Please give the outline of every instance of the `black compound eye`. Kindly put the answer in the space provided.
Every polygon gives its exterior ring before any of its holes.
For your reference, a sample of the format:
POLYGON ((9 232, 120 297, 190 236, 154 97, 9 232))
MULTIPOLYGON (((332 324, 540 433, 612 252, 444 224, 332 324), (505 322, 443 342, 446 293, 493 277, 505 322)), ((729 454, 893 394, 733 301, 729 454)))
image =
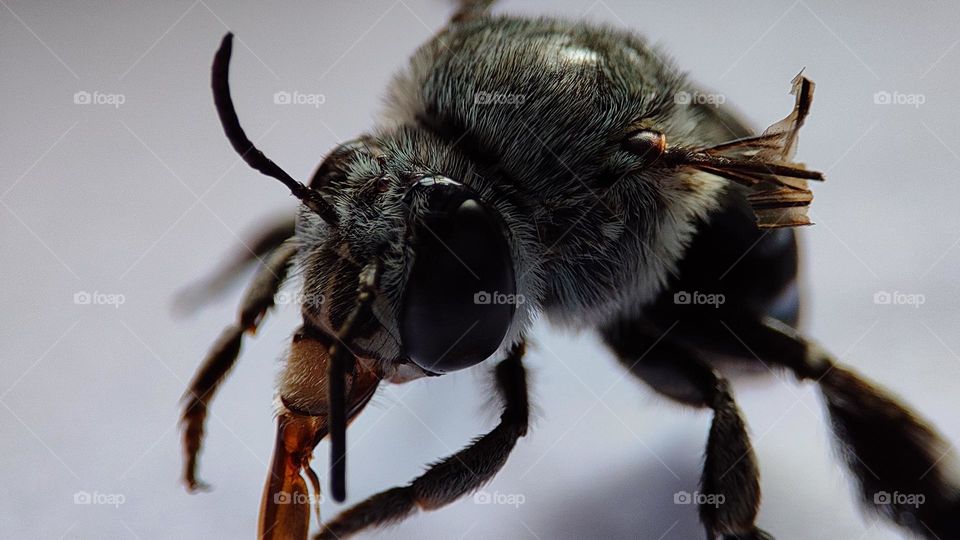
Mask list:
POLYGON ((465 368, 483 361, 495 352, 501 344, 511 324, 517 298, 511 252, 498 217, 482 205, 466 187, 446 179, 424 179, 412 188, 427 194, 427 212, 414 225, 413 237, 414 261, 405 289, 401 317, 401 331, 405 352, 415 364, 430 372, 443 373, 465 368))

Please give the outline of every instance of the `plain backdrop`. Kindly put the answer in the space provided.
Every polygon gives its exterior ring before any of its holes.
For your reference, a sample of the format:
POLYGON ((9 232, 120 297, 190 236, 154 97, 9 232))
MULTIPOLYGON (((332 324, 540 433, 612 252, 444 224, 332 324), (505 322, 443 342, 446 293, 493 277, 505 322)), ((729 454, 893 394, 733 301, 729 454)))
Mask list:
MULTIPOLYGON (((209 62, 228 28, 238 35, 231 75, 237 108, 251 137, 294 176, 306 179, 326 151, 372 125, 387 81, 418 45, 442 27, 453 8, 441 0, 258 3, 211 0, 156 2, 55 2, 0 0, 0 459, 0 535, 9 538, 252 538, 260 495, 274 439, 273 384, 280 357, 299 318, 292 305, 278 311, 251 341, 214 405, 200 471, 215 490, 190 496, 179 483, 178 399, 211 341, 234 316, 238 287, 190 318, 175 317, 170 306, 177 291, 206 274, 262 224, 295 208, 282 186, 239 164, 220 129, 209 92, 209 62), (279 90, 324 96, 318 105, 275 105, 279 90)), ((801 231, 807 308, 804 329, 849 363, 907 399, 954 441, 960 441, 959 397, 960 259, 958 84, 960 80, 960 8, 950 2, 834 2, 822 0, 675 3, 618 1, 544 2, 503 1, 498 13, 555 14, 632 28, 667 48, 682 69, 735 107, 759 130, 784 116, 792 106, 788 82, 801 69, 819 85, 812 113, 802 134, 798 159, 826 172, 811 213, 816 225, 801 231), (876 292, 922 295, 923 305, 876 304, 876 292)), ((379 533, 386 538, 605 538, 700 539, 695 506, 674 504, 674 493, 695 491, 710 415, 666 402, 624 373, 592 334, 563 335, 540 323, 528 358, 536 417, 533 429, 486 491, 494 505, 472 497, 379 533)), ((853 502, 850 481, 833 457, 817 392, 785 375, 737 383, 761 467, 764 499, 758 522, 780 538, 889 539, 903 534, 863 514, 853 502)), ((447 455, 495 424, 497 411, 489 406, 488 365, 438 379, 383 389, 350 430, 349 503, 409 480, 435 459, 447 455)), ((322 473, 329 449, 322 443, 315 462, 322 473)), ((343 507, 325 500, 322 513, 329 518, 343 507)))

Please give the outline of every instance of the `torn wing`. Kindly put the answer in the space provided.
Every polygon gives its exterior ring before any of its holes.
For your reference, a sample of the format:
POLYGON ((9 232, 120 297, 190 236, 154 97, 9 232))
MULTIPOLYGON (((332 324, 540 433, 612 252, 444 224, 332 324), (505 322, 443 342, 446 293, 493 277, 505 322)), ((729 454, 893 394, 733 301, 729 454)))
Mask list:
POLYGON ((796 151, 799 130, 802 126, 809 112, 815 86, 812 81, 803 76, 802 72, 794 78, 791 92, 796 98, 794 108, 788 116, 770 126, 760 135, 731 141, 690 153, 684 158, 684 164, 747 186, 752 189, 747 198, 757 218, 757 226, 762 228, 792 227, 812 224, 806 214, 814 195, 808 187, 808 180, 824 180, 821 172, 808 170, 801 164, 792 161, 796 151))

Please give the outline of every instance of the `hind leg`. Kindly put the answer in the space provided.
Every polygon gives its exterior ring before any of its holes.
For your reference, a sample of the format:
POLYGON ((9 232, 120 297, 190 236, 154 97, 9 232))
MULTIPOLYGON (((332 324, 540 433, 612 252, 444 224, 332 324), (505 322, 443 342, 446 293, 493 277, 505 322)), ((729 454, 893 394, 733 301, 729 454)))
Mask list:
POLYGON ((653 324, 637 320, 621 320, 602 329, 603 338, 629 370, 656 390, 680 402, 695 407, 712 409, 714 416, 708 438, 697 503, 708 539, 754 539, 771 538, 768 534, 756 527, 755 520, 760 502, 759 474, 754 454, 741 413, 735 402, 728 382, 692 349, 672 340, 669 335, 653 324))
POLYGON ((787 368, 800 379, 817 383, 824 398, 836 444, 856 481, 865 506, 922 537, 934 539, 960 538, 960 484, 951 469, 956 457, 951 445, 925 420, 890 393, 870 382, 853 370, 840 364, 835 357, 791 328, 774 320, 731 319, 723 322, 723 328, 712 328, 715 343, 725 340, 728 352, 774 367, 787 368))
POLYGON ((206 487, 196 476, 198 456, 204 432, 204 424, 209 404, 215 392, 238 357, 244 332, 254 332, 268 309, 274 305, 274 296, 284 281, 290 263, 297 250, 296 244, 286 243, 274 251, 254 278, 244 296, 239 312, 237 322, 225 329, 196 373, 183 397, 185 403, 181 419, 183 427, 183 447, 185 456, 183 480, 190 491, 206 487))

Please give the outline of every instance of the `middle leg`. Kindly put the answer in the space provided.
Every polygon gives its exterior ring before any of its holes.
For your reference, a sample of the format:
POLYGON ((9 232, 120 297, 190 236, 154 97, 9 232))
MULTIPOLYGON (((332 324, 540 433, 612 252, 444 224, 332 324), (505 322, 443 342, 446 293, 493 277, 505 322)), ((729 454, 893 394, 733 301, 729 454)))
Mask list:
POLYGON ((756 527, 755 521, 761 499, 759 474, 753 449, 740 411, 734 400, 729 383, 692 349, 670 339, 669 332, 642 320, 621 320, 602 329, 602 337, 629 371, 659 392, 677 401, 695 407, 712 409, 714 416, 708 437, 698 500, 700 518, 705 527, 708 540, 720 537, 726 540, 741 539, 771 539, 770 535, 756 527))

